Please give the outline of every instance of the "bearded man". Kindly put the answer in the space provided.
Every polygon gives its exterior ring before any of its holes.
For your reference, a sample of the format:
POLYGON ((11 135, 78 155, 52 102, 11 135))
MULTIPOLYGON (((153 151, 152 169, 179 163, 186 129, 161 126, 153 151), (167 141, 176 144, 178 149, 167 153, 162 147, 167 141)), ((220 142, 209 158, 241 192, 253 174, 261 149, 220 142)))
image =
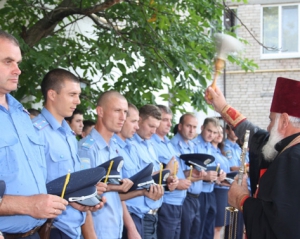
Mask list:
POLYGON ((270 111, 270 123, 266 131, 263 130, 249 122, 243 115, 226 103, 224 96, 218 88, 214 91, 211 87, 207 89, 206 94, 210 93, 213 99, 210 100, 206 97, 207 102, 214 105, 216 111, 220 113, 225 121, 232 126, 236 134, 239 138, 243 138, 246 129, 250 130, 249 146, 250 168, 250 175, 252 196, 251 198, 247 186, 246 176, 243 178, 242 185, 238 185, 235 181, 229 191, 228 198, 230 204, 243 212, 244 220, 248 239, 277 239, 300 238, 300 209, 299 205, 300 191, 300 179, 299 175, 300 161, 300 81, 279 77, 276 84, 270 111))

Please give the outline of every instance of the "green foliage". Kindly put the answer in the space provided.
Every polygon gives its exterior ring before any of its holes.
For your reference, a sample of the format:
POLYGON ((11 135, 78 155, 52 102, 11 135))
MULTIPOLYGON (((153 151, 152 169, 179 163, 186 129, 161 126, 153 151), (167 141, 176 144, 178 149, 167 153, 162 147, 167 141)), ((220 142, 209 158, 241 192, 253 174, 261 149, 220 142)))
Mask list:
MULTIPOLYGON (((167 88, 168 93, 164 93, 159 96, 169 102, 173 110, 184 110, 183 103, 191 103, 195 108, 205 111, 207 106, 203 98, 207 82, 212 77, 215 49, 212 34, 222 29, 222 14, 223 6, 221 2, 216 0, 190 0, 186 1, 144 0, 125 1, 113 5, 109 5, 112 1, 106 1, 106 7, 99 11, 84 12, 85 8, 90 8, 99 4, 99 0, 66 0, 62 1, 54 0, 35 1, 25 0, 7 0, 4 8, 0 10, 0 27, 13 34, 20 40, 23 57, 21 65, 22 74, 20 78, 20 87, 14 94, 20 101, 28 96, 34 96, 33 101, 26 102, 24 106, 31 107, 31 103, 42 102, 42 97, 39 86, 44 74, 50 69, 59 67, 68 69, 77 74, 85 86, 82 91, 82 102, 79 108, 83 110, 93 108, 98 97, 101 92, 112 89, 119 91, 131 102, 139 106, 148 103, 155 103, 157 93, 167 88), (100 24, 91 23, 91 29, 78 29, 77 23, 81 18, 87 20, 91 13, 106 19, 108 23, 100 24), (55 21, 51 18, 58 12, 65 13, 68 9, 70 13, 55 21), (48 23, 43 25, 38 25, 42 20, 48 23), (43 37, 37 38, 41 32, 43 37)), ((242 66, 244 70, 251 70, 255 65, 252 60, 231 57, 229 60, 242 66)))

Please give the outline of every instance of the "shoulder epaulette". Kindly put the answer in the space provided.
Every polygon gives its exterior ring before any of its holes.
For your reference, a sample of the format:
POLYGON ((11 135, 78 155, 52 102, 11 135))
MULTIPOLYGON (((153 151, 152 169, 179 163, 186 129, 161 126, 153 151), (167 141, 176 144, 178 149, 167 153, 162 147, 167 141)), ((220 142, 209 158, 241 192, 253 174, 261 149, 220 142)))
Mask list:
POLYGON ((89 149, 95 144, 95 140, 90 136, 87 136, 84 140, 84 142, 82 144, 82 148, 89 149))
POLYGON ((49 124, 46 120, 41 118, 42 119, 37 119, 37 120, 33 122, 33 126, 39 130, 41 130, 48 126, 49 124))

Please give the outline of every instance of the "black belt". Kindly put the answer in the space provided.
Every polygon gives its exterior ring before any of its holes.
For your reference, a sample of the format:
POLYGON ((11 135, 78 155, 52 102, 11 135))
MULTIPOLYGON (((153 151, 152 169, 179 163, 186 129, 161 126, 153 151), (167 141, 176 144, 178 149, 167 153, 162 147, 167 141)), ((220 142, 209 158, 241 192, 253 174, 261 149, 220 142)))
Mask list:
POLYGON ((187 195, 194 198, 198 198, 200 194, 194 194, 187 192, 187 195))
POLYGON ((37 226, 39 227, 36 227, 29 231, 25 233, 16 233, 12 234, 8 233, 3 233, 5 238, 6 239, 11 239, 24 238, 32 235, 36 233, 41 227, 42 226, 37 226))

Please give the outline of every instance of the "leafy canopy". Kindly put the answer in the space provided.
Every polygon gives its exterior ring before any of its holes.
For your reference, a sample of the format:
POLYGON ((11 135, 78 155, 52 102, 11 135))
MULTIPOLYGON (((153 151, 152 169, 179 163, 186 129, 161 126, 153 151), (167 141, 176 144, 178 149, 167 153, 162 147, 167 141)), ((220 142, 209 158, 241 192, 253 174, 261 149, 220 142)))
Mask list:
MULTIPOLYGON (((213 74, 213 60, 215 52, 215 45, 212 38, 213 32, 222 31, 222 16, 224 8, 222 2, 215 0, 188 0, 184 1, 164 0, 60 0, 7 0, 4 8, 0 9, 0 27, 16 36, 20 40, 23 57, 23 61, 20 66, 22 71, 19 89, 12 94, 20 101, 32 96, 25 106, 30 108, 33 103, 42 102, 42 97, 39 86, 44 75, 48 70, 59 67, 68 69, 77 74, 85 86, 82 93, 80 109, 94 108, 95 103, 100 93, 107 90, 114 89, 122 93, 131 102, 139 106, 149 103, 155 103, 155 93, 163 89, 169 93, 159 95, 164 99, 169 102, 173 110, 184 110, 184 103, 190 103, 197 109, 206 110, 206 104, 203 98, 203 92, 213 74), (80 19, 90 20, 91 29, 77 28, 80 19)), ((230 61, 239 64, 247 71, 255 65, 252 60, 230 57, 230 61)))

